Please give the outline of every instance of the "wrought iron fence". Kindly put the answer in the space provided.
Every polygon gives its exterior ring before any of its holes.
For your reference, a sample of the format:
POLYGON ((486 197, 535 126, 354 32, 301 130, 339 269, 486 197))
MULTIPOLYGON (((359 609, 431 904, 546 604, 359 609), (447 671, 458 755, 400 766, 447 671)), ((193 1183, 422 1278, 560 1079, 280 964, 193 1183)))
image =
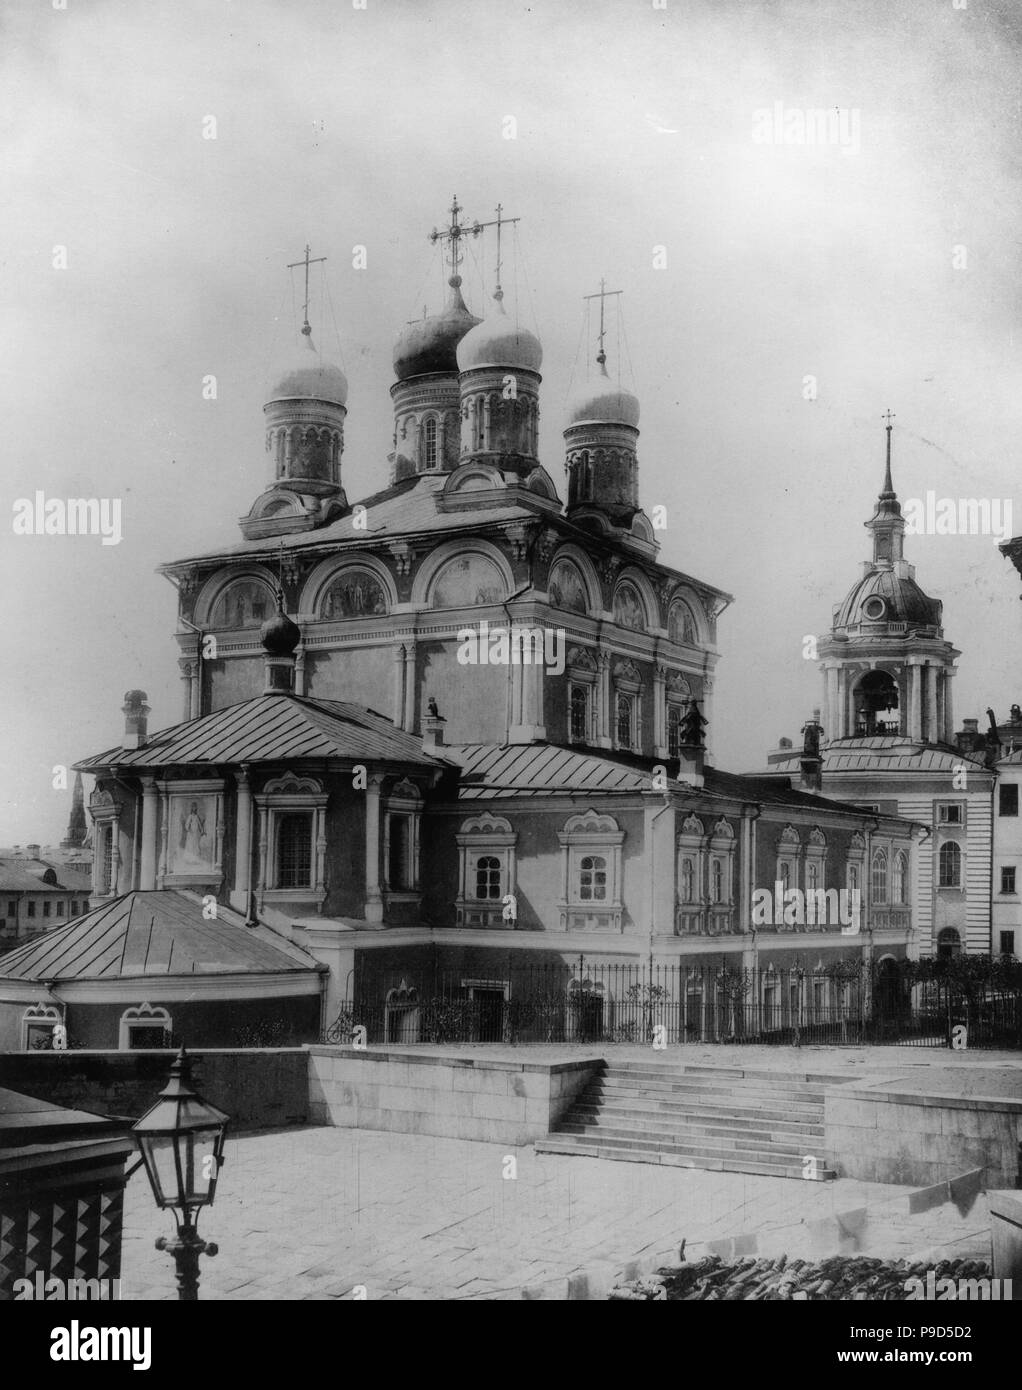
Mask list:
POLYGON ((384 974, 362 979, 322 1039, 330 1043, 348 1043, 355 1036, 369 1044, 454 1043, 544 1043, 589 1045, 615 1043, 746 1043, 788 1045, 850 1045, 876 1043, 929 1047, 1022 1048, 1022 983, 994 971, 941 972, 939 962, 886 962, 866 970, 857 962, 836 962, 821 970, 774 970, 592 963, 582 956, 566 961, 533 966, 508 964, 502 975, 479 979, 464 972, 411 971, 398 978, 384 974))

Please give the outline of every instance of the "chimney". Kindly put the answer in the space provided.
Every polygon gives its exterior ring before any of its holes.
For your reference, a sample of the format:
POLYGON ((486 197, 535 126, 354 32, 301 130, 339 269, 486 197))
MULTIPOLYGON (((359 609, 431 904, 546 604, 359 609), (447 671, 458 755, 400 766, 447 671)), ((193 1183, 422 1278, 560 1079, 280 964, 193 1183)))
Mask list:
POLYGON ((38 859, 40 856, 40 850, 41 848, 39 844, 28 844, 26 847, 28 857, 32 859, 38 859))
POLYGON ((424 752, 432 752, 444 746, 444 727, 446 719, 437 712, 435 701, 429 700, 429 713, 422 718, 422 740, 424 752))
POLYGON ((820 723, 820 709, 814 709, 810 720, 805 723, 802 729, 803 739, 803 752, 800 762, 801 775, 799 789, 810 794, 820 794, 822 787, 822 771, 823 761, 820 751, 820 740, 824 731, 820 723))
POLYGON ((963 727, 956 735, 957 750, 966 754, 971 754, 976 748, 980 741, 980 736, 978 730, 978 719, 962 719, 963 727))
POLYGON ((144 747, 147 741, 147 716, 150 711, 146 692, 135 689, 125 693, 122 711, 125 717, 125 724, 122 745, 123 749, 136 749, 144 747))

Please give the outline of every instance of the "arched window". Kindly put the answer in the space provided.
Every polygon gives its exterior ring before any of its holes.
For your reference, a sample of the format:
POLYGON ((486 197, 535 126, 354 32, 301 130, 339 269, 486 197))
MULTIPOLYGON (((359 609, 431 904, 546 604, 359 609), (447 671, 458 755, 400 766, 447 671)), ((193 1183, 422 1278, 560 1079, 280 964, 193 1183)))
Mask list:
POLYGON ((501 899, 501 860, 495 856, 481 856, 476 861, 475 871, 476 883, 475 897, 479 900, 501 899))
POLYGON ((892 901, 899 904, 907 902, 907 860, 904 852, 898 852, 894 859, 892 881, 892 901))
POLYGON ((423 467, 428 470, 438 468, 438 425, 435 417, 431 416, 425 422, 423 430, 423 467))
POLYGON ((695 867, 694 860, 688 856, 684 856, 681 862, 681 891, 682 901, 688 903, 695 901, 695 867))
POLYGON ((957 888, 961 886, 961 850, 957 843, 948 841, 941 846, 939 852, 939 887, 945 888, 950 887, 957 888))
POLYGON ((607 861, 603 856, 584 856, 580 862, 579 893, 579 901, 604 901, 607 896, 607 861))
POLYGON ((573 685, 571 689, 570 706, 570 735, 573 742, 587 742, 588 734, 588 717, 589 701, 588 690, 585 686, 573 685))
POLYGON ((721 903, 723 899, 724 878, 723 865, 721 859, 713 858, 711 865, 711 900, 715 903, 721 903))
POLYGON ((888 860, 885 851, 878 849, 874 854, 872 861, 871 892, 874 903, 886 903, 888 899, 888 860))
POLYGON ((628 694, 617 694, 617 715, 616 719, 617 741, 619 747, 625 749, 631 749, 633 745, 633 719, 634 701, 632 696, 628 694))
POLYGON ((683 709, 681 705, 672 702, 668 704, 667 717, 668 749, 668 755, 674 757, 679 755, 680 743, 680 731, 683 709))

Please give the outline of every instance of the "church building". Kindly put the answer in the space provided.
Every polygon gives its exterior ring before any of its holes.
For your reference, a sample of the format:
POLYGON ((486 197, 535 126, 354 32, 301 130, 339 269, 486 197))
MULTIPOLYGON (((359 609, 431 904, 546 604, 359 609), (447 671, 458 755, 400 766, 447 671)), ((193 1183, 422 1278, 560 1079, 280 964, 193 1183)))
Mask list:
MULTIPOLYGON (((569 402, 557 467, 538 456, 543 347, 496 288, 485 316, 471 312, 462 294, 460 241, 483 228, 462 222, 456 199, 441 240, 450 259, 447 304, 401 331, 394 349, 392 452, 377 492, 354 502, 342 481, 349 381, 316 347, 307 314, 294 355, 274 376, 264 405, 266 477, 234 540, 161 567, 178 591, 182 721, 150 734, 145 692, 127 692, 123 742, 77 764, 93 777, 94 903, 172 892, 278 934, 324 967, 321 1026, 353 1000, 411 999, 442 975, 465 997, 512 1002, 527 970, 547 965, 563 973, 563 993, 597 991, 608 1030, 621 1003, 606 971, 623 970, 630 987, 662 968, 674 980, 680 1037, 710 1036, 721 972, 737 977, 788 1024, 848 998, 832 975, 834 962, 895 959, 913 950, 912 896, 919 831, 894 797, 867 812, 821 796, 813 751, 784 778, 743 778, 714 768, 703 729, 712 733, 718 619, 731 598, 720 587, 665 563, 639 494, 639 401, 608 368, 603 317, 588 376, 569 402), (783 911, 783 893, 844 894, 855 888, 862 921, 783 911)), ((919 639, 942 673, 950 663, 936 618, 919 639)), ((162 1008, 157 980, 139 979, 140 1003, 162 1008)), ((914 699, 930 719, 930 685, 917 684, 914 699)))

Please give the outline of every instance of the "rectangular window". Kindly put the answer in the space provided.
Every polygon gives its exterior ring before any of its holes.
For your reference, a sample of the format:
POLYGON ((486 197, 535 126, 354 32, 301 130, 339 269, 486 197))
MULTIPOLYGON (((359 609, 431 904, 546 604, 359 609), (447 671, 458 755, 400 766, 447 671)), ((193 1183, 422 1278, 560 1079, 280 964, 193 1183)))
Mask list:
POLYGON ((501 889, 501 867, 499 858, 495 856, 481 856, 476 860, 475 875, 475 897, 479 900, 500 900, 502 896, 501 889))
POLYGON ((601 856, 586 856, 580 860, 579 897, 580 902, 597 901, 605 901, 607 897, 607 861, 601 856))
POLYGON ((27 904, 27 915, 30 917, 36 917, 36 902, 33 900, 29 900, 27 904))
POLYGON ((943 803, 938 805, 938 821, 942 824, 962 824, 963 819, 961 803, 943 803))
POLYGON ((312 887, 312 816, 308 813, 282 813, 278 820, 278 847, 277 886, 281 888, 312 887))
POLYGON ((410 871, 410 824, 409 817, 402 815, 390 815, 389 820, 389 847, 388 884, 391 889, 404 889, 411 886, 410 871))
POLYGON ((78 901, 72 900, 70 906, 70 913, 73 918, 79 915, 79 906, 78 901))
POLYGON ((682 713, 682 707, 673 702, 668 704, 667 719, 668 747, 668 755, 672 757, 679 757, 680 741, 680 732, 682 713))
POLYGON ((1015 866, 1006 866, 1001 868, 1001 888, 1000 890, 1002 894, 1014 894, 1016 891, 1016 870, 1015 866))
POLYGON ((7 915, 9 917, 17 917, 17 900, 11 900, 8 902, 7 915))
POLYGON ((65 909, 65 904, 63 900, 58 900, 56 904, 56 916, 63 917, 65 909))
POLYGON ((1009 930, 1000 932, 1000 954, 1014 956, 1014 949, 1015 935, 1014 931, 1009 930))
POLYGON ((102 839, 101 880, 101 889, 104 893, 113 891, 112 873, 113 861, 113 830, 109 827, 103 831, 102 839))
POLYGON ((49 900, 43 902, 43 917, 51 917, 52 905, 49 900))
POLYGON ((1001 784, 998 791, 999 807, 999 816, 1018 816, 1019 793, 1018 783, 1001 784))

